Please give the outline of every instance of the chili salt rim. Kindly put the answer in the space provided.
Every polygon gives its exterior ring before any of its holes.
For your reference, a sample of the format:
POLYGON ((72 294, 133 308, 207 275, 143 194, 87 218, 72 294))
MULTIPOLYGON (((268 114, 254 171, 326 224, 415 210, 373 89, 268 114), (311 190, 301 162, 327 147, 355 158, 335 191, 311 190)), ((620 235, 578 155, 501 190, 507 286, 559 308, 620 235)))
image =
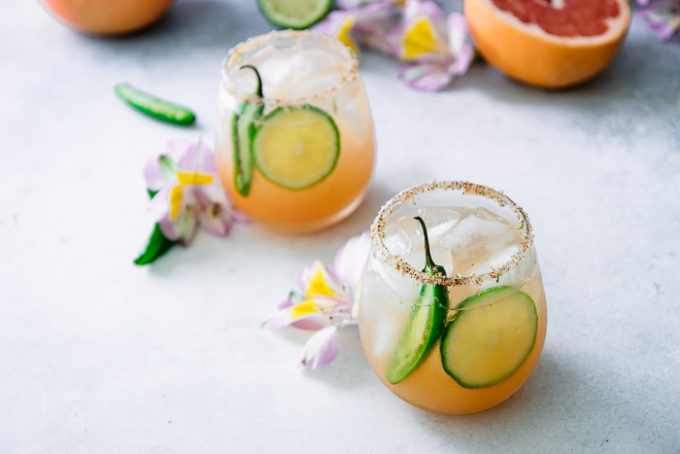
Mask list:
POLYGON ((388 264, 392 265, 397 271, 422 283, 449 286, 481 285, 485 279, 498 280, 501 276, 520 264, 526 257, 533 243, 532 228, 527 215, 514 201, 501 192, 486 186, 464 181, 433 181, 428 183, 413 186, 402 191, 390 199, 382 206, 370 228, 372 242, 388 264), (441 190, 461 190, 466 195, 478 195, 497 202, 502 206, 509 206, 517 216, 523 236, 520 253, 514 255, 501 266, 493 268, 489 273, 464 275, 457 274, 450 277, 440 274, 430 275, 414 268, 398 255, 392 254, 384 243, 386 218, 391 214, 397 206, 412 199, 417 195, 441 189, 441 190))
POLYGON ((227 93, 242 100, 261 105, 276 107, 294 105, 301 105, 325 99, 349 84, 358 79, 358 59, 351 49, 335 38, 308 30, 280 30, 266 33, 246 40, 238 44, 229 51, 222 64, 221 73, 222 80, 230 78, 228 73, 236 64, 243 54, 250 52, 267 43, 281 39, 312 39, 334 50, 349 61, 348 69, 342 73, 342 82, 308 96, 295 98, 275 97, 267 97, 259 98, 254 94, 241 92, 235 84, 228 88, 221 86, 227 93))

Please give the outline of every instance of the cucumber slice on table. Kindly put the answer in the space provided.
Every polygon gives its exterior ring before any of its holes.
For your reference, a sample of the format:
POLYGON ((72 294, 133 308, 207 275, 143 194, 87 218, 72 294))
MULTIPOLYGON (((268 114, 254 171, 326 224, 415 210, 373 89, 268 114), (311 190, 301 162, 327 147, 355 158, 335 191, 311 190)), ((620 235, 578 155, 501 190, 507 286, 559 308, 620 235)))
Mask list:
POLYGON ((338 128, 332 118, 325 112, 311 105, 304 105, 299 107, 279 107, 262 118, 260 126, 256 129, 252 147, 254 160, 259 171, 266 179, 280 187, 291 190, 301 190, 319 183, 332 173, 337 163, 340 152, 340 144, 338 128))
POLYGON ((282 28, 303 29, 312 25, 324 18, 332 8, 333 0, 258 0, 258 4, 262 12, 269 22, 282 28))
MULTIPOLYGON (((407 377, 422 363, 439 339, 444 329, 448 308, 448 291, 445 286, 437 284, 423 284, 418 299, 412 307, 409 317, 387 369, 386 378, 392 384, 397 384, 407 377)), ((429 242, 425 225, 420 217, 415 217, 421 224, 424 235, 426 262, 423 272, 433 275, 438 274, 446 275, 446 271, 442 266, 434 264, 430 254, 429 242)))
MULTIPOLYGON (((255 121, 262 115, 264 108, 264 104, 249 101, 245 101, 239 106, 238 111, 233 114, 231 127, 234 171, 234 184, 237 190, 241 195, 246 196, 249 194, 254 169, 251 150, 252 146, 252 142, 255 132, 255 121)), ((247 68, 253 70, 257 78, 257 86, 255 95, 260 99, 263 99, 262 82, 259 73, 256 68, 250 65, 245 65, 240 69, 247 68)))
POLYGON ((442 363, 446 372, 464 388, 480 388, 493 385, 509 377, 524 363, 535 343, 538 321, 535 305, 533 301, 527 294, 509 286, 502 286, 489 289, 466 299, 457 306, 458 311, 447 327, 440 346, 442 363))

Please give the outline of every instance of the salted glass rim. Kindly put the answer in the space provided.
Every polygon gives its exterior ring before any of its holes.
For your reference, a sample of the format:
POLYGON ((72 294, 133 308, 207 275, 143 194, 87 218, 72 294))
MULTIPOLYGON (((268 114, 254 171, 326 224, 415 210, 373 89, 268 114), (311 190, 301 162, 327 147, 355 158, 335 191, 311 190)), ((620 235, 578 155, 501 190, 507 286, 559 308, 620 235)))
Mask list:
POLYGON ((230 79, 229 73, 234 67, 240 57, 268 43, 283 39, 315 40, 339 54, 341 58, 346 59, 349 63, 347 68, 342 74, 342 80, 336 84, 304 97, 289 98, 284 96, 266 96, 260 98, 251 93, 245 93, 235 84, 228 88, 222 87, 231 95, 250 102, 275 107, 281 107, 293 105, 312 104, 329 97, 354 81, 358 79, 358 59, 351 49, 336 38, 318 33, 310 30, 277 30, 253 37, 241 42, 229 50, 222 64, 221 71, 221 80, 230 79))
POLYGON ((466 181, 434 181, 427 183, 415 185, 402 191, 390 199, 382 206, 370 228, 372 242, 387 264, 391 265, 400 273, 424 284, 436 284, 449 287, 458 286, 479 286, 489 279, 498 281, 501 276, 515 268, 526 258, 533 244, 533 237, 532 228, 526 212, 504 193, 484 185, 477 184, 466 181), (388 218, 396 208, 406 202, 414 200, 415 196, 439 190, 459 191, 464 195, 474 195, 483 197, 496 202, 503 208, 507 207, 515 213, 520 224, 519 230, 522 234, 521 252, 510 257, 508 261, 486 273, 465 275, 457 274, 446 276, 438 273, 433 275, 423 272, 415 268, 398 255, 391 252, 385 243, 385 230, 388 218))

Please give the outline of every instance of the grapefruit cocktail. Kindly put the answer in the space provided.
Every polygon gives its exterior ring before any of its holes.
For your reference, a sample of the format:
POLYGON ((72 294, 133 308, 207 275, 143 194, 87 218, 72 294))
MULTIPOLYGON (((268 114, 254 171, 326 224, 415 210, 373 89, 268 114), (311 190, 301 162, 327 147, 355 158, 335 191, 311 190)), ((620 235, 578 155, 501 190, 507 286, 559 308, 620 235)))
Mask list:
POLYGON ((500 403, 514 393, 529 377, 541 354, 546 334, 546 302, 530 224, 525 212, 505 195, 487 187, 465 182, 433 182, 406 190, 393 198, 382 208, 371 228, 372 246, 359 291, 359 327, 363 349, 374 371, 389 389, 407 402, 430 411, 453 414, 479 411, 500 403))
POLYGON ((292 31, 288 30, 259 36, 240 44, 231 50, 224 63, 220 88, 218 126, 216 144, 218 165, 223 183, 238 208, 256 220, 278 230, 293 232, 306 232, 324 228, 348 215, 361 201, 369 184, 374 164, 374 132, 368 103, 363 86, 358 74, 356 58, 348 48, 335 39, 307 31, 292 31))

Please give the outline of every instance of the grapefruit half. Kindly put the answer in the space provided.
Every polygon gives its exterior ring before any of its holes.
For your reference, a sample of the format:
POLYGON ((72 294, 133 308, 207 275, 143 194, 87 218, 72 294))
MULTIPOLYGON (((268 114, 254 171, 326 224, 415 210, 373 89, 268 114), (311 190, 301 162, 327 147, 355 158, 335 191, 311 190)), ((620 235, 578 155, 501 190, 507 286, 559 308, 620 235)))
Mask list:
POLYGON ((129 33, 148 26, 162 16, 170 6, 173 0, 43 0, 44 5, 64 22, 77 30, 85 33, 99 35, 113 35, 129 33))
POLYGON ((627 0, 464 0, 464 11, 471 34, 480 52, 488 62, 507 75, 526 83, 548 88, 559 88, 577 84, 594 76, 603 70, 615 55, 625 36, 631 20, 631 12, 627 0))

